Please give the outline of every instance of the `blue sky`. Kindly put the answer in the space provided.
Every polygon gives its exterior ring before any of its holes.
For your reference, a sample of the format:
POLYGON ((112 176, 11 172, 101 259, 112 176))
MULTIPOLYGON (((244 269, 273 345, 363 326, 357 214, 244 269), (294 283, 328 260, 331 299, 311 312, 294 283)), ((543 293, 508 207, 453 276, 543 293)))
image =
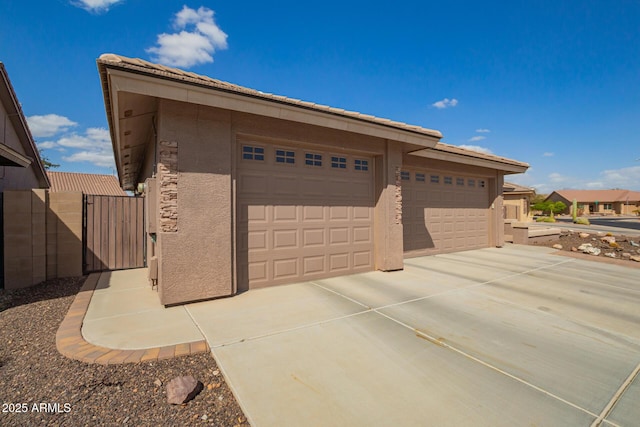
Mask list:
POLYGON ((113 173, 113 162, 102 95, 95 60, 101 53, 112 53, 159 62, 259 90, 387 118, 442 131, 445 142, 527 162, 532 166, 526 174, 509 176, 507 180, 536 188, 543 193, 563 188, 624 188, 640 190, 640 0, 584 1, 429 1, 396 3, 369 1, 280 2, 108 0, 43 0, 39 1, 3 1, 0 5, 0 60, 5 64, 37 143, 61 171, 113 173))

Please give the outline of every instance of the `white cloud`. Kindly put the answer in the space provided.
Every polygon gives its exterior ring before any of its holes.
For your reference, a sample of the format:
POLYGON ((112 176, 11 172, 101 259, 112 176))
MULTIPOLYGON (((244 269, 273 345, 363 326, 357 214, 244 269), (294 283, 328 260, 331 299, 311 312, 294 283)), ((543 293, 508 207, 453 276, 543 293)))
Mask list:
POLYGON ((461 148, 486 154, 493 154, 491 150, 487 148, 475 145, 460 145, 459 147, 461 148))
POLYGON ((84 133, 72 133, 64 135, 57 139, 38 143, 39 149, 56 149, 56 151, 71 153, 61 159, 68 162, 87 162, 102 167, 113 167, 115 165, 109 130, 102 128, 87 128, 84 133))
POLYGON ((543 156, 546 157, 553 157, 554 155, 554 153, 552 152, 547 152, 543 153, 543 156))
POLYGON ((480 133, 490 133, 490 130, 485 128, 479 128, 481 129, 476 129, 475 132, 480 133))
POLYGON ((57 144, 55 142, 51 141, 45 141, 47 142, 38 143, 37 146, 40 150, 46 149, 50 149, 58 147, 57 146, 57 144))
POLYGON ((548 179, 553 183, 561 183, 566 182, 570 179, 568 177, 564 176, 559 173, 558 173, 555 172, 548 175, 548 179))
POLYGON ((54 114, 49 114, 45 115, 34 115, 26 118, 31 132, 34 137, 50 137, 60 133, 65 132, 72 127, 77 126, 77 123, 72 121, 66 117, 54 114))
POLYGON ((78 0, 70 2, 73 5, 94 13, 107 12, 111 6, 121 2, 124 0, 78 0))
POLYGON ((474 136, 469 139, 468 141, 471 142, 475 142, 480 141, 486 139, 486 138, 487 137, 478 135, 479 136, 474 136))
POLYGON ((458 100, 454 98, 453 99, 445 98, 444 99, 436 102, 432 104, 432 106, 439 109, 443 109, 451 107, 455 107, 458 103, 458 100))
POLYGON ((215 51, 227 48, 227 35, 216 24, 214 20, 214 11, 203 6, 196 10, 183 5, 183 9, 176 14, 174 20, 174 27, 177 32, 171 34, 163 33, 157 36, 157 46, 151 47, 145 50, 151 55, 152 60, 167 65, 188 68, 195 65, 214 62, 213 55, 215 51))
POLYGON ((115 165, 113 153, 108 152, 82 151, 73 154, 70 156, 63 157, 63 160, 70 162, 88 162, 101 167, 112 167, 115 165))
POLYGON ((605 170, 600 173, 602 185, 602 188, 616 188, 631 189, 636 191, 640 191, 640 166, 635 166, 618 169, 605 170))

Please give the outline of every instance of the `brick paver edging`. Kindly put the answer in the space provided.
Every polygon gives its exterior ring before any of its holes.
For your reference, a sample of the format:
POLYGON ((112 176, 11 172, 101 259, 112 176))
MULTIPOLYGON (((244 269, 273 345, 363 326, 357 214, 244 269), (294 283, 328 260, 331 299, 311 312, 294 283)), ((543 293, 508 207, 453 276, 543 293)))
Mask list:
POLYGON ((84 339, 81 330, 83 321, 101 273, 92 273, 85 281, 70 307, 56 334, 56 342, 57 350, 66 357, 88 363, 107 364, 137 363, 171 358, 210 351, 209 347, 205 340, 182 344, 139 350, 123 350, 111 349, 91 344, 84 339))

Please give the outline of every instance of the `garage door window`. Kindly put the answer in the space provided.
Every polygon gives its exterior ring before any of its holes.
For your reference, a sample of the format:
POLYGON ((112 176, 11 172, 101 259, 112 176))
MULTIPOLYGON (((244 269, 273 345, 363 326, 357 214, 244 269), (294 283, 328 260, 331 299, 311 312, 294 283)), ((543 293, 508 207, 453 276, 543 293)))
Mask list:
POLYGON ((469 179, 468 182, 468 186, 471 187, 475 187, 475 180, 473 179, 469 179))
POLYGON ((359 159, 355 159, 354 163, 354 167, 356 171, 368 171, 368 160, 359 159))
POLYGON ((431 175, 430 178, 430 183, 435 184, 439 184, 440 182, 440 176, 438 175, 431 175))
POLYGON ((280 149, 276 150, 276 163, 293 164, 295 163, 295 152, 291 151, 283 150, 278 150, 280 149))
POLYGON ((305 153, 305 165, 321 167, 322 165, 322 156, 321 154, 311 153, 305 153))
POLYGON ((416 182, 419 182, 424 183, 426 181, 425 174, 421 173, 417 173, 416 172, 415 177, 416 182))
POLYGON ((331 167, 334 168, 342 169, 346 169, 346 165, 347 165, 345 157, 332 156, 331 161, 331 167))
POLYGON ((464 178, 456 178, 456 185, 459 186, 464 186, 465 182, 464 178))
POLYGON ((253 160, 264 161, 264 148, 262 147, 243 145, 243 160, 253 160))
POLYGON ((410 180, 410 172, 406 171, 401 171, 401 180, 410 180))
POLYGON ((484 180, 480 180, 479 182, 479 186, 480 188, 484 188, 485 186, 486 185, 484 180))
POLYGON ((453 178, 449 176, 445 176, 444 179, 444 184, 451 185, 449 184, 453 184, 453 178))

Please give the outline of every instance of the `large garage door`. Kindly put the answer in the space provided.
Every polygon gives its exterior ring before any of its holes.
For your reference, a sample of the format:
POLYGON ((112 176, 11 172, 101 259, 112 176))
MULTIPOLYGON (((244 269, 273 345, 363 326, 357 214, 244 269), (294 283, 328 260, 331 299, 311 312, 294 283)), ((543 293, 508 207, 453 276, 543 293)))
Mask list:
POLYGON ((453 173, 432 172, 424 170, 406 170, 401 173, 403 208, 404 253, 407 257, 480 248, 489 246, 489 194, 486 178, 457 175, 453 173))
POLYGON ((238 143, 237 219, 238 290, 302 281, 371 270, 373 269, 373 219, 374 207, 373 160, 368 157, 321 150, 255 143, 238 143))

